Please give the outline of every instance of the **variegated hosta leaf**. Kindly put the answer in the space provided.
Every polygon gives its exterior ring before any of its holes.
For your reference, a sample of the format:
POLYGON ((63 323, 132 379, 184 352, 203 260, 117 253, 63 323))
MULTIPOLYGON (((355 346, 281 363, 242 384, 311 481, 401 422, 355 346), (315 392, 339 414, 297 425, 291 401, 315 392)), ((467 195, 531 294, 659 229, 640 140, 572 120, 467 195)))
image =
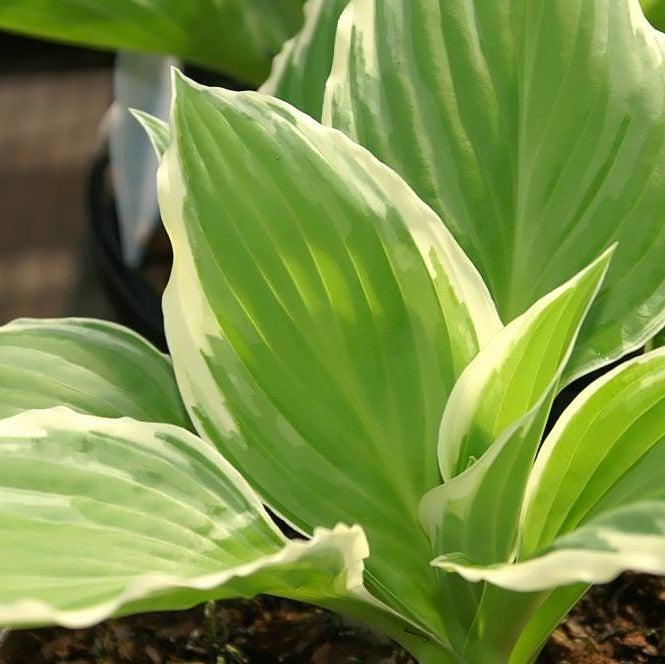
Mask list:
POLYGON ((316 119, 320 119, 322 108, 325 84, 331 69, 335 37, 338 19, 350 0, 308 0, 305 5, 305 19, 304 26, 296 36, 287 42, 279 55, 274 59, 271 75, 259 90, 265 94, 281 98, 316 119))
POLYGON ((626 570, 665 575, 665 500, 635 502, 612 510, 589 521, 577 529, 556 539, 552 545, 539 552, 535 557, 510 564, 481 567, 455 555, 444 556, 433 562, 448 572, 456 572, 469 581, 488 581, 497 586, 523 592, 552 589, 574 583, 607 583, 626 570))
MULTIPOLYGON (((462 553, 475 563, 488 564, 510 560, 514 554, 525 488, 558 382, 570 355, 578 332, 606 271, 610 256, 606 254, 575 278, 544 298, 494 337, 468 366, 456 384, 445 411, 439 440, 440 452, 449 446, 443 462, 457 458, 458 469, 449 470, 449 481, 425 495, 421 504, 421 519, 437 554, 462 553)), ((493 589, 470 585, 453 574, 441 578, 441 602, 448 619, 450 637, 458 652, 464 654, 470 643, 469 634, 484 628, 488 601, 494 597, 493 589)), ((485 648, 495 648, 495 638, 478 637, 485 648)), ((512 631, 504 626, 502 638, 512 631)), ((513 613, 514 622, 519 623, 519 614, 513 613)))
POLYGON ((50 39, 103 48, 164 53, 178 56, 188 61, 218 70, 250 83, 260 84, 268 73, 271 59, 285 41, 297 31, 302 22, 303 0, 85 0, 21 0, 0 2, 0 28, 50 39))
POLYGON ((484 644, 510 641, 511 631, 516 641, 506 649, 513 664, 529 661, 542 646, 548 634, 564 616, 584 590, 586 584, 606 581, 627 568, 665 574, 665 539, 662 532, 665 497, 662 469, 665 462, 665 350, 659 350, 623 365, 590 387, 569 407, 544 444, 529 483, 521 533, 520 562, 514 565, 479 567, 471 562, 443 557, 439 562, 444 569, 456 571, 471 581, 481 580, 522 591, 516 594, 487 584, 482 596, 469 645, 469 657, 484 644), (505 623, 495 618, 501 606, 511 608, 505 623), (540 589, 551 589, 541 593, 523 594, 540 589))
POLYGON ((131 112, 144 129, 149 138, 156 155, 160 160, 170 143, 170 134, 168 124, 162 120, 151 115, 141 110, 131 109, 131 112))
POLYGON ((369 585, 378 596, 426 629, 443 631, 433 571, 428 569, 429 544, 417 521, 421 494, 441 482, 436 461, 437 430, 445 401, 460 371, 501 325, 481 278, 435 214, 392 172, 340 133, 326 128, 284 103, 260 94, 204 89, 178 77, 171 128, 172 141, 159 169, 161 211, 174 247, 175 267, 164 300, 167 335, 181 391, 198 429, 215 443, 277 512, 303 531, 344 520, 362 524, 370 540, 369 585))
POLYGON ((552 591, 530 592, 511 591, 486 583, 472 583, 455 574, 442 573, 447 577, 474 589, 481 598, 471 627, 467 632, 461 652, 461 662, 495 662, 503 664, 523 664, 537 662, 536 657, 560 622, 588 589, 588 584, 578 584, 563 586, 552 591))
POLYGON ((355 0, 340 19, 333 66, 324 104, 323 121, 343 130, 400 173, 440 215, 483 274, 505 321, 511 320, 539 298, 579 271, 613 242, 620 242, 609 275, 580 335, 579 343, 565 376, 565 381, 645 343, 665 322, 665 84, 663 76, 663 37, 645 21, 637 0, 412 0, 355 0))
POLYGON ((271 523, 260 502, 237 472, 209 445, 179 427, 138 422, 127 418, 113 419, 84 416, 65 408, 26 412, 0 421, 0 626, 24 626, 59 624, 70 627, 86 626, 110 616, 136 612, 186 608, 210 598, 251 596, 261 591, 314 602, 324 598, 340 600, 362 584, 363 560, 368 552, 365 538, 359 527, 318 530, 311 541, 287 541, 271 523))
MULTIPOLYGON (((487 564, 510 559, 515 547, 524 489, 555 389, 555 380, 535 406, 497 440, 471 468, 425 495, 421 504, 421 520, 431 539, 433 552, 437 554, 463 551, 468 558, 478 563, 487 564)), ((446 613, 450 639, 459 652, 463 653, 471 633, 478 628, 478 616, 482 616, 487 597, 493 591, 482 585, 472 585, 455 575, 445 575, 440 581, 442 588, 440 601, 446 613)), ((489 640, 482 638, 485 647, 490 648, 489 640)))
POLYGON ((481 661, 491 653, 495 654, 495 660, 518 664, 533 661, 551 633, 584 593, 590 584, 610 581, 623 571, 632 570, 657 574, 665 574, 665 501, 660 501, 634 503, 608 513, 587 523, 581 528, 556 540, 554 544, 532 558, 512 564, 480 566, 459 555, 442 556, 433 563, 448 572, 454 572, 467 581, 481 598, 472 626, 467 635, 463 652, 466 661, 481 661))
POLYGON ((638 500, 665 500, 665 483, 662 478, 665 459, 665 349, 659 349, 626 363, 592 384, 569 406, 547 438, 539 454, 530 482, 523 521, 520 552, 521 557, 528 557, 552 543, 556 537, 570 532, 589 519, 607 511, 638 500))
POLYGON ((547 438, 540 452, 527 488, 518 561, 512 564, 479 566, 454 554, 439 559, 434 563, 446 570, 456 572, 471 581, 485 580, 497 586, 523 591, 552 589, 574 583, 605 583, 626 569, 665 575, 665 484, 662 480, 662 469, 665 462, 665 348, 640 357, 618 368, 590 386, 568 408, 547 438))
POLYGON ((614 250, 609 250, 578 275, 540 300, 524 314, 513 321, 485 347, 463 372, 446 405, 440 428, 438 449, 441 473, 445 481, 453 478, 479 459, 508 427, 514 425, 538 403, 555 382, 554 389, 569 358, 581 326, 606 274, 614 250))
POLYGON ((87 319, 30 320, 25 318, 0 327, 0 419, 27 410, 65 405, 81 413, 109 417, 127 416, 138 420, 164 422, 185 427, 192 427, 179 395, 170 360, 140 337, 126 328, 110 323, 87 319))

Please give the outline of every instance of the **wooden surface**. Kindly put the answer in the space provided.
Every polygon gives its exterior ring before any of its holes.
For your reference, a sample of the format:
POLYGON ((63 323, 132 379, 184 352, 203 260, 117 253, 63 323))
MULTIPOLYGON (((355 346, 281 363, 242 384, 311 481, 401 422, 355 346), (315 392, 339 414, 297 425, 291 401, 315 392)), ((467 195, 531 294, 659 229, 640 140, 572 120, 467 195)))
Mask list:
POLYGON ((74 50, 46 47, 0 35, 0 52, 3 62, 0 74, 0 324, 21 316, 48 317, 68 315, 88 315, 107 318, 112 315, 96 276, 89 249, 86 190, 86 181, 91 161, 98 147, 98 128, 111 99, 111 71, 107 57, 84 54, 74 50))

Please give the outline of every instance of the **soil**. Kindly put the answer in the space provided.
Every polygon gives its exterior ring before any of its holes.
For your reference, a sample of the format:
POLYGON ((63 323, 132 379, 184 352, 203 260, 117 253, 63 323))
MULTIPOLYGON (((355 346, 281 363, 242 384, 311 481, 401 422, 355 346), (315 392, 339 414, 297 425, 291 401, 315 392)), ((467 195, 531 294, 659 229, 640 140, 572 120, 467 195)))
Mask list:
POLYGON ((540 658, 539 664, 642 664, 665 664, 665 578, 631 574, 626 574, 610 584, 593 588, 571 612, 562 625, 554 632, 540 658))
POLYGON ((211 611, 210 605, 179 613, 159 613, 109 621, 91 629, 70 631, 59 629, 35 630, 11 633, 0 651, 0 664, 116 664, 270 664, 416 664, 405 652, 388 640, 374 635, 361 627, 343 622, 337 615, 314 607, 276 598, 261 596, 255 599, 218 602, 211 611))
MULTIPOLYGON (((416 664, 402 649, 357 625, 343 621, 338 616, 313 607, 269 597, 259 597, 253 600, 219 602, 185 612, 152 614, 110 621, 86 630, 44 629, 10 633, 0 648, 0 664, 299 664, 416 664)), ((665 578, 629 574, 608 585, 594 588, 578 605, 553 635, 539 659, 539 664, 665 664, 665 578)))

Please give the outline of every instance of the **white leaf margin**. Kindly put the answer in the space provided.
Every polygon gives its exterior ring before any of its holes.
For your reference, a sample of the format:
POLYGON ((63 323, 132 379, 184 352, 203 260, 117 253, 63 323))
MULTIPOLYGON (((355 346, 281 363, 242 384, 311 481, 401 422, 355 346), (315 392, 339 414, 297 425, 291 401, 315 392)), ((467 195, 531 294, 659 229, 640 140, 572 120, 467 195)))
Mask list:
POLYGON ((350 594, 357 590, 360 595, 363 582, 364 560, 369 554, 369 547, 362 528, 356 525, 350 527, 340 524, 331 530, 322 528, 316 529, 311 540, 295 540, 287 543, 281 551, 226 571, 192 578, 161 574, 148 574, 138 577, 116 598, 84 609, 70 610, 61 610, 45 602, 26 599, 12 604, 0 605, 0 624, 10 624, 13 628, 38 624, 57 624, 70 629, 87 627, 114 616, 124 606, 150 597, 164 591, 182 590, 209 591, 214 595, 214 590, 223 586, 236 579, 244 579, 259 571, 291 565, 303 561, 313 553, 326 549, 339 551, 346 571, 346 589, 350 594))
POLYGON ((149 446, 156 440, 156 433, 174 433, 194 451, 203 456, 219 468, 220 475, 226 478, 264 521, 284 541, 284 547, 276 553, 260 557, 253 561, 220 572, 192 577, 149 572, 133 579, 117 597, 80 609, 60 609, 47 602, 27 598, 18 601, 0 605, 0 625, 16 628, 45 624, 57 624, 67 628, 83 628, 100 622, 114 615, 125 606, 163 592, 179 590, 208 591, 214 596, 214 591, 235 580, 246 579, 256 572, 298 563, 323 550, 335 551, 340 557, 340 571, 344 573, 344 587, 340 590, 367 601, 368 597, 363 585, 364 561, 369 555, 369 544, 361 526, 339 524, 332 529, 316 528, 310 540, 287 540, 272 521, 260 500, 235 468, 212 446, 180 427, 164 424, 140 423, 130 418, 105 418, 80 414, 67 407, 59 406, 54 408, 26 411, 0 421, 0 436, 32 437, 39 438, 48 435, 48 430, 59 426, 70 431, 94 431, 111 436, 126 437, 127 427, 132 428, 137 441, 149 446))
MULTIPOLYGON (((188 78, 175 67, 171 69, 173 85, 172 110, 177 105, 178 86, 182 85, 214 95, 230 106, 237 100, 247 99, 254 103, 258 102, 283 117, 288 117, 295 130, 306 135, 313 150, 325 153, 325 158, 334 170, 340 173, 348 172, 348 163, 352 161, 362 167, 383 192, 400 192, 389 202, 403 212, 405 226, 410 233, 435 286, 443 269, 457 300, 466 307, 481 349, 504 327, 488 288, 472 261, 464 252, 437 214, 430 208, 396 172, 381 162, 369 151, 353 141, 343 132, 320 123, 286 102, 259 92, 247 91, 239 92, 201 85, 188 78)), ((187 237, 184 221, 180 219, 186 196, 186 188, 178 157, 177 140, 178 133, 173 111, 169 127, 171 142, 162 159, 158 173, 158 187, 163 215, 168 219, 166 224, 175 251, 187 237)), ((182 259, 188 248, 182 247, 179 254, 182 259)), ((199 279, 194 274, 189 280, 194 283, 199 279)), ((175 282, 175 271, 171 279, 175 282)))
POLYGON ((585 404, 613 380, 621 375, 632 367, 650 363, 654 360, 665 357, 665 346, 645 353, 628 361, 624 362, 590 384, 579 394, 556 422, 542 444, 532 470, 526 490, 521 520, 523 525, 526 521, 532 502, 537 498, 538 490, 542 477, 546 471, 552 455, 570 423, 575 420, 580 410, 584 408, 585 404))
POLYGON ((573 353, 576 342, 584 322, 600 290, 617 246, 616 242, 585 268, 566 282, 537 301, 523 314, 509 323, 505 328, 493 336, 487 345, 481 346, 479 354, 473 359, 459 377, 446 404, 440 424, 438 450, 440 471, 444 480, 449 481, 453 476, 465 434, 470 429, 487 384, 499 375, 503 365, 510 357, 515 345, 529 334, 533 325, 538 323, 541 314, 568 292, 574 291, 581 282, 601 265, 602 269, 592 294, 580 318, 571 335, 571 341, 554 376, 557 382, 565 372, 565 368, 573 353))
MULTIPOLYGON (((610 582, 622 573, 629 570, 646 574, 665 575, 665 506, 662 502, 645 501, 636 505, 645 509, 656 508, 662 513, 659 522, 660 534, 635 534, 623 532, 606 526, 590 524, 570 533, 570 537, 579 538, 580 531, 585 531, 593 536, 596 547, 592 548, 573 547, 549 551, 539 556, 517 563, 483 567, 468 564, 457 556, 441 556, 432 561, 432 566, 458 574, 466 580, 472 582, 485 581, 503 588, 520 592, 531 592, 549 590, 575 583, 598 584, 610 582)), ((624 511, 629 512, 634 506, 615 510, 614 514, 624 511)), ((568 537, 563 537, 559 542, 564 545, 568 537)))

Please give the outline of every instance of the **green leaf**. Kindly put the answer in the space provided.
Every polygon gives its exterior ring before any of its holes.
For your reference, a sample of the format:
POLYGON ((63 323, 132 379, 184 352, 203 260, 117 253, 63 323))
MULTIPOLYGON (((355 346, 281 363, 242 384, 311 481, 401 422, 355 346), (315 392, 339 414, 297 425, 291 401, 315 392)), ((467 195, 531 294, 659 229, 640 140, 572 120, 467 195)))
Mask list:
POLYGON ((131 112, 144 129, 150 140, 158 159, 162 158, 164 153, 170 144, 170 136, 168 124, 158 118, 151 115, 140 110, 131 109, 131 112))
POLYGON ((475 633, 468 641, 480 643, 501 639, 501 626, 490 618, 500 605, 506 607, 506 621, 525 625, 522 635, 517 632, 511 662, 529 661, 553 626, 563 617, 587 584, 607 582, 626 569, 659 574, 665 573, 665 486, 661 480, 665 457, 665 349, 660 349, 624 364, 591 385, 567 409, 546 440, 538 456, 527 487, 517 562, 494 565, 479 564, 460 554, 445 555, 434 561, 437 566, 472 582, 485 581, 495 585, 486 587, 474 626, 475 633), (520 591, 518 596, 495 586, 520 591))
POLYGON ((421 503, 421 520, 429 535, 436 553, 462 552, 473 561, 486 564, 509 559, 514 548, 521 504, 526 483, 554 393, 554 382, 530 411, 515 424, 507 429, 471 467, 426 494, 421 503))
POLYGON ((271 75, 259 90, 263 93, 283 99, 302 111, 317 119, 321 117, 325 84, 332 66, 334 43, 338 19, 350 0, 308 0, 305 5, 305 23, 300 32, 285 44, 280 54, 274 59, 271 75))
POLYGON ((652 350, 661 347, 665 346, 665 329, 663 329, 650 340, 647 343, 645 347, 646 350, 652 350))
POLYGON ((359 527, 318 530, 311 541, 287 541, 271 523, 259 500, 234 469, 212 447, 179 427, 138 422, 127 418, 111 419, 85 416, 64 408, 28 412, 0 421, 0 538, 3 563, 0 567, 0 625, 16 627, 55 624, 81 628, 111 616, 147 611, 187 608, 206 600, 267 592, 308 601, 344 597, 362 585, 363 560, 368 552, 365 537, 359 527))
POLYGON ((665 26, 665 4, 664 0, 640 0, 643 9, 646 17, 655 28, 662 30, 665 26))
MULTIPOLYGON (((541 600, 528 606, 534 595, 521 592, 509 591, 491 586, 493 594, 497 597, 495 606, 512 607, 510 612, 504 611, 502 620, 491 620, 490 616, 497 616, 497 610, 488 615, 485 631, 486 634, 493 631, 503 637, 512 630, 514 637, 509 664, 518 664, 535 661, 536 656, 544 646, 552 633, 568 613, 584 595, 589 588, 588 584, 574 584, 537 594, 541 600), (515 612, 520 613, 521 605, 527 605, 527 611, 521 612, 529 617, 524 623, 515 619, 515 612)), ((480 651, 482 640, 474 647, 480 651)))
POLYGON ((506 429, 514 425, 536 405, 547 391, 554 389, 569 358, 581 326, 606 274, 614 249, 606 252, 578 275, 540 300, 524 314, 513 321, 489 342, 463 372, 446 405, 439 434, 439 460, 442 477, 448 480, 461 473, 476 459, 480 458, 506 429))
POLYGON ((271 507, 302 531, 344 520, 363 525, 371 545, 368 584, 381 599, 427 630, 442 631, 434 576, 428 568, 429 544, 417 521, 418 502, 423 493, 441 482, 436 461, 437 431, 445 401, 462 369, 500 326, 493 304, 477 272, 436 217, 399 177, 337 131, 327 129, 283 102, 258 94, 205 89, 178 77, 171 128, 173 140, 159 169, 161 211, 175 251, 174 269, 164 300, 167 336, 183 397, 199 431, 216 444, 271 507))
POLYGON ((302 23, 303 0, 85 0, 4 0, 0 6, 0 28, 40 37, 89 46, 113 49, 156 52, 178 56, 190 62, 221 71, 249 83, 260 84, 268 74, 271 59, 280 49, 283 43, 296 32, 302 23))
POLYGON ((578 272, 605 248, 618 241, 619 247, 603 288, 587 320, 564 380, 569 380, 638 347, 665 325, 665 136, 663 57, 665 41, 645 20, 636 1, 590 0, 413 0, 360 0, 349 7, 340 20, 334 62, 324 102, 324 122, 341 129, 401 174, 440 215, 486 279, 504 321, 512 320, 554 287, 578 272))
POLYGON ((475 565, 454 554, 440 557, 432 563, 447 571, 456 573, 473 582, 484 580, 497 586, 523 592, 553 589, 573 583, 607 583, 626 570, 659 575, 665 574, 665 500, 636 502, 610 511, 590 521, 574 531, 556 539, 552 545, 541 551, 534 557, 514 563, 484 567, 475 565))
POLYGON ((0 327, 0 419, 26 410, 66 405, 81 413, 109 417, 129 416, 139 420, 165 422, 185 427, 192 427, 179 394, 170 360, 139 336, 119 325, 88 319, 28 320, 22 319, 0 327))
MULTIPOLYGON (((519 518, 525 487, 537 445, 540 439, 554 391, 555 381, 537 403, 518 423, 507 430, 472 467, 424 496, 421 505, 421 520, 430 537, 433 553, 438 554, 465 552, 465 556, 476 563, 487 564, 511 560, 518 532, 519 518)), ((445 575, 440 581, 442 589, 440 602, 446 613, 450 638, 458 652, 464 652, 471 632, 488 624, 483 619, 479 624, 479 616, 486 614, 486 603, 493 590, 480 585, 473 586, 455 575, 445 575)), ((481 641, 488 649, 490 641, 481 637, 481 641)), ((512 625, 517 622, 518 616, 513 615, 512 625)), ((499 632, 498 636, 502 638, 506 635, 499 632)))
POLYGON ((523 664, 537 661, 536 657, 551 634, 569 611, 580 600, 589 585, 579 584, 562 587, 554 590, 528 593, 507 590, 487 583, 471 583, 454 574, 445 574, 450 583, 455 580, 467 588, 471 588, 480 598, 477 610, 459 648, 460 661, 500 664, 523 664))
POLYGON ((551 544, 557 536, 570 532, 592 517, 635 500, 665 499, 665 484, 662 480, 662 469, 665 462, 665 348, 639 357, 619 367, 591 385, 566 410, 546 440, 540 452, 529 484, 521 537, 521 557, 526 557, 551 544))
MULTIPOLYGON (((439 441, 443 475, 448 481, 425 495, 421 503, 421 520, 432 541, 432 549, 437 554, 461 553, 476 564, 486 565, 513 560, 524 493, 552 401, 581 325, 606 272, 610 258, 609 251, 572 280, 541 300, 500 332, 485 346, 462 374, 448 402, 443 418, 439 441)), ((513 613, 511 624, 488 639, 486 634, 477 634, 478 639, 469 639, 469 634, 486 629, 486 616, 493 614, 494 589, 471 585, 453 575, 445 575, 442 581, 441 603, 454 629, 451 639, 458 652, 463 653, 476 642, 487 648, 497 640, 507 639, 512 647, 513 624, 519 624, 520 614, 513 613)))

